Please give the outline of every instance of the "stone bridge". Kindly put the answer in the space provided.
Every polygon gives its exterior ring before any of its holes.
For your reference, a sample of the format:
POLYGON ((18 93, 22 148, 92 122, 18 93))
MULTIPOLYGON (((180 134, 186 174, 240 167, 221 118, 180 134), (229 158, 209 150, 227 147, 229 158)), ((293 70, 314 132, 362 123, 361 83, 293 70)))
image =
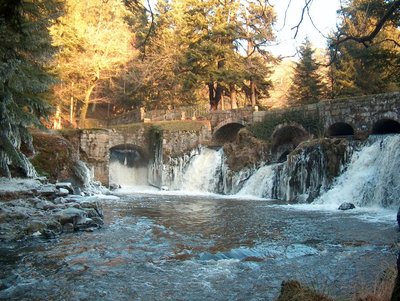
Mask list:
MULTIPOLYGON (((91 169, 95 180, 107 185, 109 184, 110 170, 110 162, 117 161, 129 167, 149 166, 158 160, 154 144, 150 137, 151 126, 144 124, 140 126, 108 129, 82 129, 79 135, 79 146, 81 158, 88 163, 91 169)), ((205 144, 211 140, 211 133, 206 124, 199 122, 198 129, 189 131, 185 130, 165 130, 161 138, 161 153, 162 157, 175 157, 193 150, 201 144, 205 144)), ((159 179, 154 175, 148 174, 148 183, 158 186, 159 179)))
MULTIPOLYGON (((386 94, 372 95, 360 97, 346 98, 330 100, 326 100, 313 104, 280 109, 274 109, 266 111, 254 111, 250 109, 242 109, 234 111, 218 111, 210 113, 210 120, 213 133, 213 138, 221 143, 234 140, 239 129, 249 124, 274 118, 275 119, 282 118, 289 113, 296 113, 309 118, 315 118, 319 120, 322 127, 320 130, 322 135, 327 136, 352 136, 363 137, 373 134, 400 133, 400 92, 386 94)), ((283 134, 284 128, 293 129, 297 125, 289 124, 281 124, 277 129, 283 134)))
MULTIPOLYGON (((206 144, 221 145, 226 142, 233 141, 241 127, 270 119, 279 120, 289 113, 295 113, 319 120, 321 125, 320 135, 329 136, 348 136, 365 137, 371 134, 400 133, 400 93, 394 93, 323 101, 310 105, 264 111, 256 111, 250 108, 227 111, 217 111, 209 113, 207 121, 203 121, 201 129, 196 131, 164 131, 162 139, 162 157, 177 156, 195 148, 200 144, 206 144)), ((107 184, 109 183, 109 162, 115 159, 128 166, 149 165, 156 160, 154 156, 154 147, 149 140, 149 124, 140 126, 121 128, 92 130, 86 129, 81 131, 80 142, 81 155, 90 165, 93 171, 95 179, 107 184)), ((310 133, 301 124, 290 122, 284 122, 277 125, 269 138, 272 142, 272 149, 277 155, 277 160, 284 159, 286 154, 304 140, 310 138, 310 133)), ((159 181, 149 176, 149 182, 157 186, 159 181)))

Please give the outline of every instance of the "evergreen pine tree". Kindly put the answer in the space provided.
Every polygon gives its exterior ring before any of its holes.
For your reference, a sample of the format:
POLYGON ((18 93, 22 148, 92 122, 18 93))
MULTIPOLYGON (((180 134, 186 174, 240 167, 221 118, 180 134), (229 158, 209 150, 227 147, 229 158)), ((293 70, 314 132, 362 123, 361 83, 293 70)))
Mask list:
POLYGON ((300 60, 295 66, 292 85, 289 90, 289 103, 308 104, 317 102, 324 96, 325 86, 322 80, 321 76, 318 72, 319 67, 314 57, 314 51, 309 40, 307 38, 300 48, 300 60))
MULTIPOLYGON (((333 47, 331 50, 331 55, 333 63, 331 72, 333 87, 333 97, 346 96, 364 95, 395 91, 398 91, 400 87, 399 74, 400 51, 398 45, 400 31, 398 28, 398 14, 395 14, 392 21, 386 22, 380 31, 371 43, 365 44, 350 40, 333 47)), ((352 0, 340 12, 342 16, 342 21, 335 36, 339 37, 345 33, 352 36, 363 36, 372 32, 381 14, 381 10, 386 7, 381 0, 352 0)))
POLYGON ((18 171, 17 176, 34 176, 36 172, 25 156, 20 150, 22 144, 28 149, 33 150, 30 134, 27 127, 41 125, 41 118, 45 118, 49 115, 50 105, 44 98, 44 94, 54 80, 46 71, 44 66, 51 56, 52 47, 47 28, 52 13, 57 13, 57 4, 51 0, 45 1, 5 1, 0 6, 0 132, 0 176, 11 177, 14 171, 18 171))

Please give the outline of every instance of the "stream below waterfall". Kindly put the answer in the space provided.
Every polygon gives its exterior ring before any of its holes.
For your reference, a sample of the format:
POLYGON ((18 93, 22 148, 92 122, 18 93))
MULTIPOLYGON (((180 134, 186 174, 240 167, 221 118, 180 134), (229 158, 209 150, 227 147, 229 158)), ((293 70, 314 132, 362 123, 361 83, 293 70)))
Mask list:
MULTIPOLYGON (((105 224, 100 230, 62 235, 52 240, 33 239, 0 246, 0 278, 9 284, 6 288, 0 280, 0 300, 222 300, 275 300, 279 294, 282 281, 296 279, 340 300, 349 300, 358 290, 373 289, 385 270, 394 269, 399 242, 399 234, 396 215, 400 200, 400 134, 379 138, 353 152, 351 158, 331 186, 321 184, 321 194, 310 204, 271 200, 271 192, 278 183, 281 188, 289 187, 291 175, 282 175, 280 181, 276 180, 277 171, 285 170, 283 165, 262 166, 257 170, 248 170, 229 179, 222 178, 228 173, 224 167, 221 151, 206 150, 176 161, 174 166, 164 169, 168 188, 181 191, 159 191, 147 185, 147 193, 125 188, 116 192, 118 198, 103 201, 105 224), (356 209, 347 211, 336 210, 343 201, 356 203, 356 209), (230 195, 216 195, 215 191, 227 191, 229 187, 237 187, 230 195)), ((116 174, 113 179, 143 186, 143 171, 140 180, 129 178, 130 169, 116 165, 111 168, 116 174)), ((321 179, 315 170, 304 169, 304 174, 309 173, 312 179, 321 179)), ((308 160, 307 156, 300 156, 300 160, 308 160)))
POLYGON ((356 210, 352 211, 308 210, 303 207, 287 205, 274 201, 231 198, 209 195, 178 195, 170 193, 144 194, 121 193, 119 200, 103 201, 106 223, 103 229, 90 233, 86 232, 62 235, 56 240, 39 240, 27 241, 1 247, 1 278, 16 278, 14 285, 0 292, 0 300, 273 300, 278 296, 282 280, 297 279, 335 297, 350 298, 353 293, 364 287, 372 287, 384 270, 395 265, 397 249, 398 231, 393 210, 356 210))

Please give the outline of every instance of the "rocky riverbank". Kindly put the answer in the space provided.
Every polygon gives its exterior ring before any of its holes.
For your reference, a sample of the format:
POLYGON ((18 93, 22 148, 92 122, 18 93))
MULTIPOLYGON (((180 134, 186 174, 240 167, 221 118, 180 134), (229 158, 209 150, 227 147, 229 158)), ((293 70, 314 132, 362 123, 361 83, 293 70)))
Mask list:
POLYGON ((76 231, 91 231, 101 228, 103 224, 103 212, 101 202, 98 196, 81 193, 75 195, 71 183, 66 183, 48 184, 44 178, 40 179, 0 178, 0 242, 20 240, 32 237, 54 238, 63 233, 70 233, 76 231))

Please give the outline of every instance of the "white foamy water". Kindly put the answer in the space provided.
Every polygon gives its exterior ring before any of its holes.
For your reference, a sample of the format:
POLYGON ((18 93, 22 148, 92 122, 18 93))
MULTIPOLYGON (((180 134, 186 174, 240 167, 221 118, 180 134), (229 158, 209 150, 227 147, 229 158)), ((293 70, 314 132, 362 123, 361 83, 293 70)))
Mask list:
POLYGON ((220 171, 222 162, 222 149, 218 151, 206 148, 203 148, 200 153, 193 158, 190 163, 184 174, 182 182, 182 186, 180 190, 191 192, 214 192, 220 180, 219 178, 218 171, 220 171))
POLYGON ((139 167, 131 167, 122 164, 117 161, 111 161, 109 167, 109 180, 110 184, 117 184, 123 187, 140 186, 148 186, 148 171, 147 166, 139 167))
POLYGON ((323 205, 329 207, 337 208, 342 202, 350 202, 362 207, 396 207, 399 205, 400 189, 400 179, 399 175, 400 167, 400 135, 393 135, 379 139, 371 145, 364 147, 358 152, 354 153, 350 163, 344 173, 338 177, 333 187, 325 193, 320 196, 314 203, 323 205))
POLYGON ((244 185, 242 189, 236 194, 239 196, 253 196, 267 198, 272 198, 273 181, 275 172, 274 167, 277 165, 266 165, 258 169, 249 179, 244 185))

